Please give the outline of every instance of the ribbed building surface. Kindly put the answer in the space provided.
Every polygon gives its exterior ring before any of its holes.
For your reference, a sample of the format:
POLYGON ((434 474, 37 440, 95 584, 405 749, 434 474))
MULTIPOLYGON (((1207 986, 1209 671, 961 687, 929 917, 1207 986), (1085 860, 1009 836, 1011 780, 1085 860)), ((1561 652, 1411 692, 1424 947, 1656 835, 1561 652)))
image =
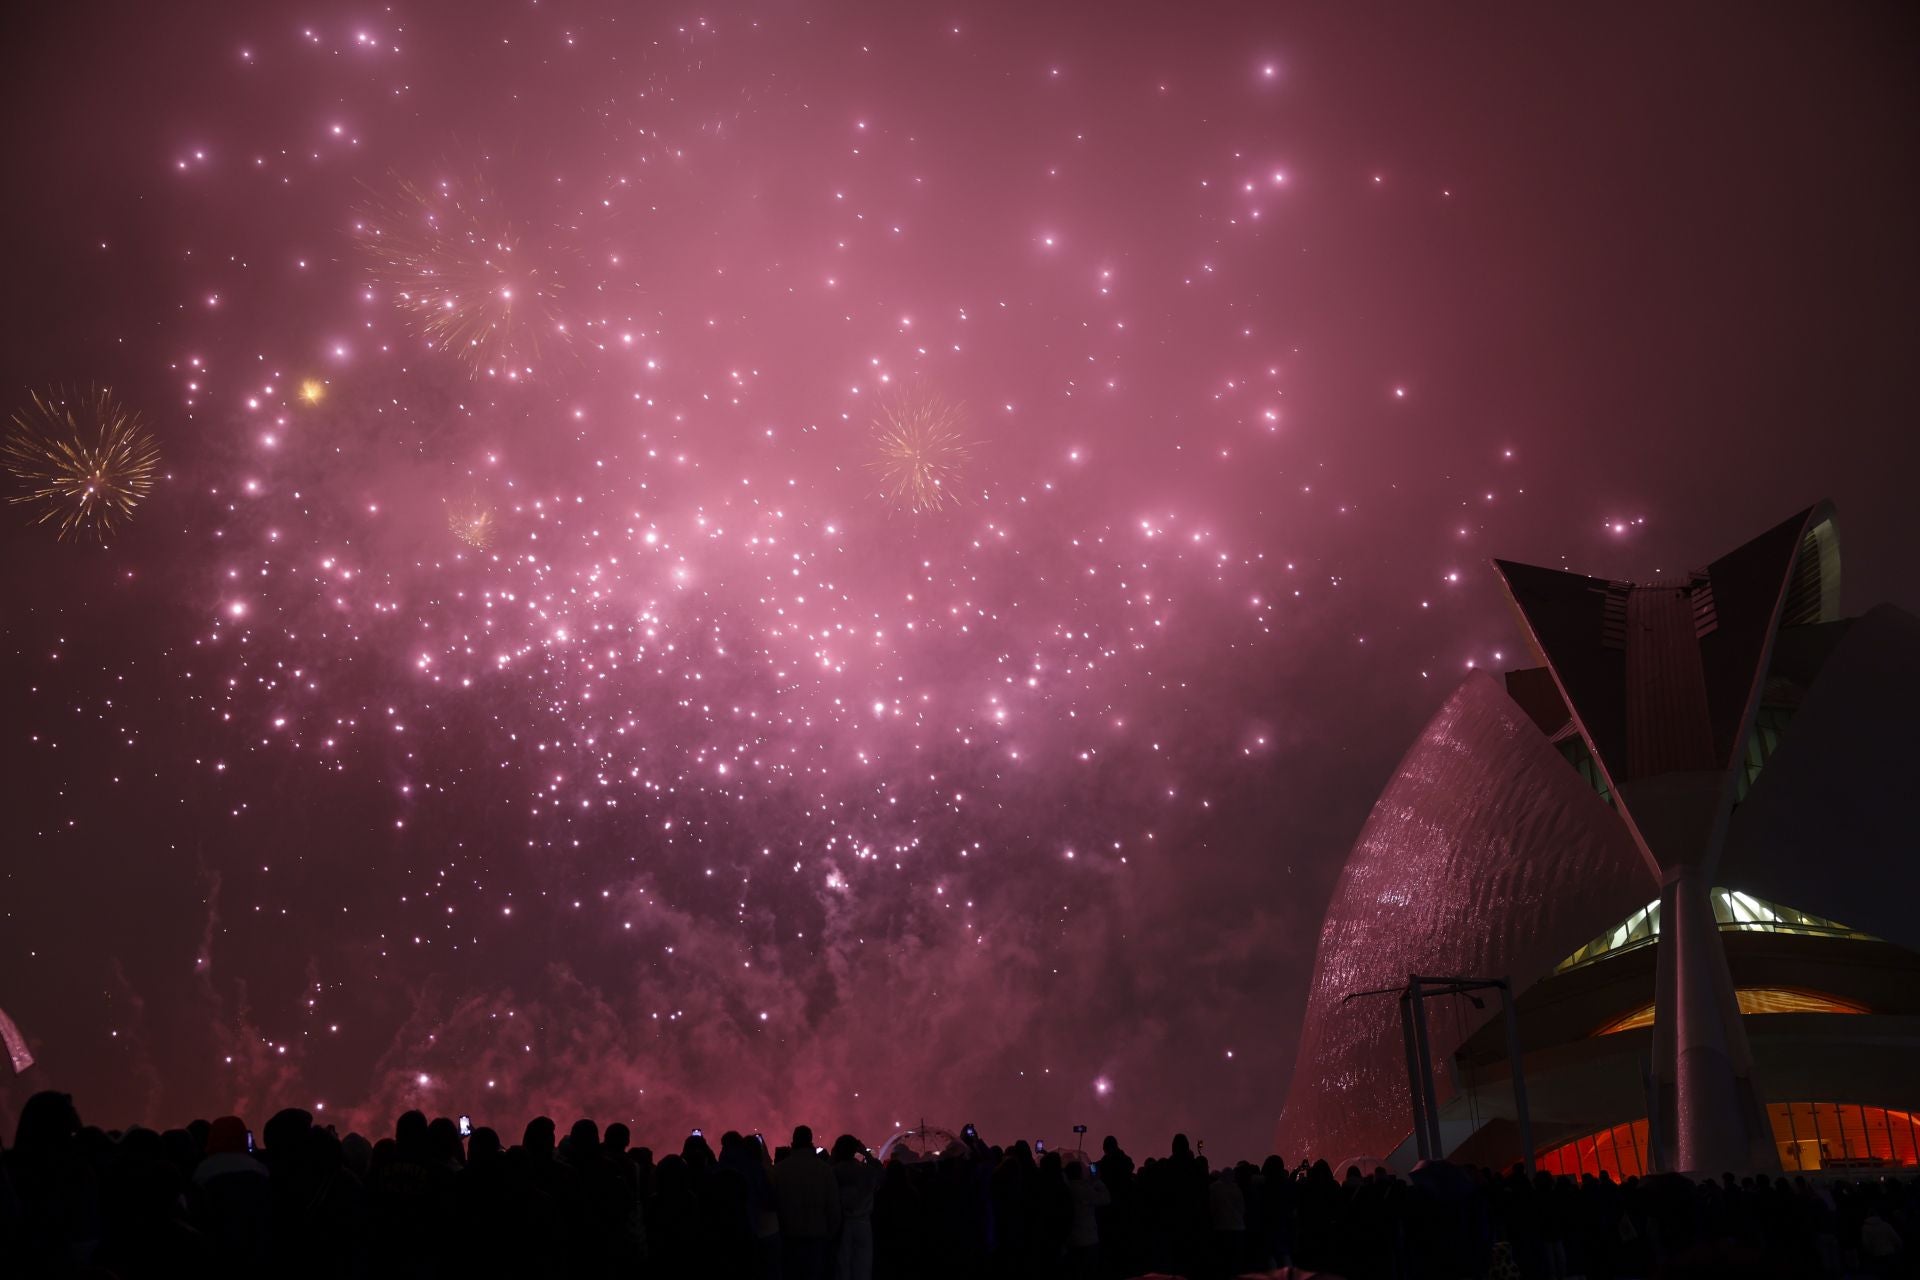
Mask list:
MULTIPOLYGON (((1304 1154, 1336 1160, 1383 1157, 1403 1141, 1412 1126, 1397 1003, 1391 996, 1342 1002, 1349 992, 1402 985, 1410 974, 1510 974, 1521 987, 1546 974, 1568 951, 1646 903, 1650 881, 1637 851, 1617 818, 1492 677, 1477 673, 1460 686, 1422 732, 1374 808, 1340 878, 1322 930, 1298 1062, 1280 1128, 1278 1149, 1291 1160, 1304 1154)), ((1491 1013, 1464 1006, 1459 1017, 1434 1020, 1436 1062, 1491 1013)))

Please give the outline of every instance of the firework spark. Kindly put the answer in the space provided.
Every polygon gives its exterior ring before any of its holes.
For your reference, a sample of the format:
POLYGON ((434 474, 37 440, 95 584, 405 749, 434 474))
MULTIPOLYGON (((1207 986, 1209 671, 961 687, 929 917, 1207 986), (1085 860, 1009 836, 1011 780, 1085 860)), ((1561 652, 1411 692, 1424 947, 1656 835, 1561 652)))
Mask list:
POLYGON ((966 419, 961 407, 924 392, 910 392, 883 404, 873 424, 875 456, 869 464, 881 481, 881 496, 895 509, 915 514, 928 514, 960 501, 959 484, 971 456, 972 446, 965 433, 966 419))
POLYGON ((475 550, 486 550, 491 544, 495 535, 494 509, 475 495, 448 502, 446 516, 448 529, 459 540, 475 550))
POLYGON ((390 291, 394 302, 411 317, 415 331, 437 349, 464 362, 473 376, 497 376, 516 381, 532 373, 544 348, 566 343, 568 334, 555 304, 562 285, 536 245, 503 215, 495 199, 482 184, 445 181, 429 187, 401 180, 394 195, 373 197, 361 210, 353 234, 367 259, 374 279, 390 291))
POLYGON ((0 460, 24 488, 8 500, 37 510, 33 523, 55 523, 60 539, 76 536, 108 543, 150 492, 159 458, 157 444, 138 416, 117 402, 110 389, 101 387, 70 397, 58 391, 32 394, 31 405, 16 412, 0 448, 0 460))
POLYGON ((33 1065, 34 1059, 23 1036, 4 1010, 0 1010, 0 1044, 4 1044, 15 1075, 22 1074, 33 1065))

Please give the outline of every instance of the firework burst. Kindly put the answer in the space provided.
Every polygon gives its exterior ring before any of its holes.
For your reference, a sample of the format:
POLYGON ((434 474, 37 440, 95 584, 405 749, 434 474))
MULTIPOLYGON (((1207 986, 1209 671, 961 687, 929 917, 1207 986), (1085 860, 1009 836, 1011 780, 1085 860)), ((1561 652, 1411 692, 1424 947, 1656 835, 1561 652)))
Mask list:
POLYGON ((446 505, 446 518, 449 531, 459 540, 475 550, 487 550, 496 535, 494 509, 474 494, 463 499, 448 501, 446 505))
POLYGON ((961 500, 959 486, 974 447, 965 434, 966 419, 961 407, 924 392, 911 392, 884 403, 872 425, 875 456, 868 464, 880 479, 881 495, 894 509, 914 514, 932 513, 961 500))
POLYGON ((482 184, 445 181, 430 187, 402 180, 392 196, 376 196, 361 208, 352 231, 376 281, 388 289, 394 301, 411 319, 415 332, 437 349, 462 361, 474 376, 490 375, 516 380, 531 375, 544 350, 566 344, 568 334, 556 305, 562 287, 546 253, 505 217, 494 198, 482 184))
POLYGON ((0 460, 23 488, 8 500, 37 510, 33 523, 55 524, 59 538, 89 538, 104 544, 117 534, 151 490, 159 456, 157 445, 138 415, 117 402, 109 388, 99 387, 71 395, 56 391, 32 394, 30 405, 14 413, 0 449, 0 460))

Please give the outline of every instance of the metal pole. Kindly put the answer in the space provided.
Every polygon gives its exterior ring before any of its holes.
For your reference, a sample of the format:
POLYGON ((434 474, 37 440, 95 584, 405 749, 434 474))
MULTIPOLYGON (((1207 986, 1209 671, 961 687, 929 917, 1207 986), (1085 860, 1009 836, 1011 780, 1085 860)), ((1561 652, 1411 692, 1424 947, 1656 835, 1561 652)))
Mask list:
POLYGON ((1423 1115, 1422 1092, 1419 1083, 1419 1068, 1416 1052, 1410 997, 1404 993, 1400 997, 1400 1014, 1414 1132, 1419 1157, 1423 1160, 1431 1158, 1423 1115))
POLYGON ((1437 1095, 1434 1087, 1428 1030, 1424 1006, 1424 996, 1421 979, 1413 976, 1409 983, 1409 995, 1412 1002, 1416 1049, 1424 1114, 1433 1159, 1440 1159, 1445 1156, 1439 1129, 1437 1095))
POLYGON ((1666 1172, 1671 1170, 1665 1162, 1663 1142, 1665 1135, 1659 1099, 1660 1092, 1656 1084, 1651 1055, 1643 1055, 1640 1063, 1648 1117, 1648 1132, 1647 1149, 1643 1159, 1643 1169, 1647 1172, 1666 1172))
POLYGON ((1535 1152, 1519 1037, 1515 1000, 1508 980, 1502 979, 1496 982, 1501 992, 1514 1100, 1523 1153, 1525 1172, 1530 1179, 1535 1174, 1535 1152))

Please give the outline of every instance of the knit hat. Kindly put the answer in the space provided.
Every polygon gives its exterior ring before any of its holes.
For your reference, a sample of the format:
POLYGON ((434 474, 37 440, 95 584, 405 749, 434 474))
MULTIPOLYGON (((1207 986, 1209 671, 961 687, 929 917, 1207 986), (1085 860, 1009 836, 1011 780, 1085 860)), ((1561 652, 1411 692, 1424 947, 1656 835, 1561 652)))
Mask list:
POLYGON ((207 1138, 206 1155, 246 1153, 248 1131, 245 1122, 237 1116, 228 1115, 216 1119, 212 1122, 207 1138))

